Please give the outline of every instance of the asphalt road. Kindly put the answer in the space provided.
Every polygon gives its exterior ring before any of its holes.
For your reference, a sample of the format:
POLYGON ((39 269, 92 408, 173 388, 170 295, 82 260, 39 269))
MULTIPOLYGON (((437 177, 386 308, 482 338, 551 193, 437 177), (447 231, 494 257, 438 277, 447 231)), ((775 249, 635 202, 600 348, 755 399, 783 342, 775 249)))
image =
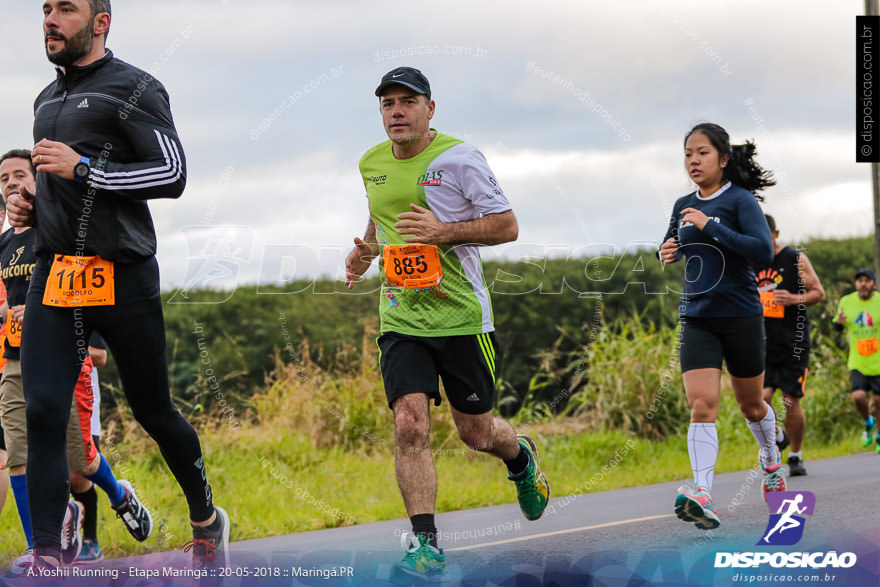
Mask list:
MULTIPOLYGON (((811 491, 816 497, 815 512, 805 519, 803 538, 794 546, 756 546, 768 526, 769 508, 760 495, 760 476, 757 470, 718 475, 712 492, 723 524, 714 531, 702 531, 675 518, 671 508, 679 482, 553 499, 544 516, 536 522, 525 521, 516 504, 442 514, 436 519, 449 566, 446 575, 434 584, 528 586, 550 585, 635 586, 641 585, 816 584, 871 586, 880 584, 880 454, 863 454, 806 463, 809 476, 788 479, 788 491, 811 491), (774 568, 767 563, 758 568, 715 568, 717 552, 832 552, 854 552, 857 562, 850 568, 774 568)), ((400 520, 233 543, 232 568, 222 582, 223 586, 278 585, 393 585, 426 584, 399 573, 394 565, 403 556, 399 544, 400 532, 408 529, 408 520, 400 520)), ((208 585, 222 581, 168 576, 173 570, 187 567, 188 556, 180 551, 108 561, 101 572, 118 572, 118 577, 65 577, 56 583, 66 585, 208 585)))

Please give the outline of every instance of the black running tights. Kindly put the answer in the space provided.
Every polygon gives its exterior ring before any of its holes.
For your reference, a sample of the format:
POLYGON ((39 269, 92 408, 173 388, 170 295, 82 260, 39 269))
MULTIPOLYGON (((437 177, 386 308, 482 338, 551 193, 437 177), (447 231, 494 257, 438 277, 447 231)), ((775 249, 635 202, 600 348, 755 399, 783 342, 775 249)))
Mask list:
MULTIPOLYGON (((158 267, 155 258, 115 267, 116 305, 82 308, 59 308, 42 305, 42 298, 52 258, 40 257, 37 262, 26 300, 21 357, 23 390, 25 395, 28 432, 28 493, 37 555, 59 557, 60 531, 70 490, 65 448, 65 436, 73 392, 87 349, 91 330, 97 330, 105 339, 117 365, 124 391, 134 417, 154 440, 186 497, 192 521, 206 521, 213 513, 211 489, 208 485, 198 435, 172 403, 169 390, 164 323, 159 287, 158 267)), ((140 480, 141 496, 149 496, 148 479, 140 480)))

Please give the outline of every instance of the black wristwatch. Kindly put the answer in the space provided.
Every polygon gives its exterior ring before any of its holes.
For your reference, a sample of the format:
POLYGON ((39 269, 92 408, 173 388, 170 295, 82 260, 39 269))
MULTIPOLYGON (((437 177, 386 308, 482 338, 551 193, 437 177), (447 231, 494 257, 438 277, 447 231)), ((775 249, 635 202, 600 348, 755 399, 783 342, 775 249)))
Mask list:
POLYGON ((80 161, 74 167, 74 179, 79 182, 83 182, 89 177, 90 173, 90 158, 83 156, 80 161))

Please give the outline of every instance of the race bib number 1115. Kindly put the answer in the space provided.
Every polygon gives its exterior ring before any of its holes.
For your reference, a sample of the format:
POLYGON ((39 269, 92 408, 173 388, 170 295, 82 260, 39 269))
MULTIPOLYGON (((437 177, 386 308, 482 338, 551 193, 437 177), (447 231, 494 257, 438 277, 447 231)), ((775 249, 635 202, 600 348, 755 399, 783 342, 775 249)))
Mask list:
POLYGON ((115 305, 114 266, 112 262, 104 260, 97 256, 83 257, 55 255, 43 298, 43 304, 58 307, 81 307, 115 305))

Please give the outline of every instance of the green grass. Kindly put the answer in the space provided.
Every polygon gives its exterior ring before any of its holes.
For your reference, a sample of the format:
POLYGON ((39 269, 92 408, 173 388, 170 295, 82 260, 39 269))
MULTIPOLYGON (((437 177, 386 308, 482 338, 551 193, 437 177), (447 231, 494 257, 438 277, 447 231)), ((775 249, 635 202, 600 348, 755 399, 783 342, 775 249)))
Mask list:
MULTIPOLYGON (((241 540, 406 517, 395 480, 390 443, 368 453, 333 448, 315 448, 309 439, 290 430, 270 434, 260 425, 233 430, 215 429, 201 433, 210 478, 217 502, 228 510, 233 520, 232 540, 241 540)), ((531 431, 538 443, 542 466, 550 479, 554 497, 589 491, 601 491, 690 478, 686 443, 681 436, 654 443, 617 432, 549 434, 556 427, 563 433, 569 422, 545 423, 531 431), (608 467, 617 454, 622 455, 618 467, 608 467)), ((134 542, 113 515, 103 494, 100 498, 99 539, 108 557, 178 548, 190 538, 186 522, 186 504, 156 449, 132 451, 130 446, 104 447, 116 471, 135 483, 144 502, 150 507, 159 528, 144 545, 134 542)), ((461 450, 463 444, 434 436, 439 483, 438 512, 514 503, 516 494, 501 463, 491 457, 461 450)), ((755 465, 756 446, 751 437, 720 422, 721 449, 717 473, 748 469, 755 465)), ((6 565, 23 550, 23 539, 11 493, 0 519, 0 566, 6 565)), ((806 445, 805 457, 810 460, 859 452, 857 419, 853 414, 850 436, 833 444, 806 445)), ((734 418, 734 428, 747 429, 740 419, 734 418)))

